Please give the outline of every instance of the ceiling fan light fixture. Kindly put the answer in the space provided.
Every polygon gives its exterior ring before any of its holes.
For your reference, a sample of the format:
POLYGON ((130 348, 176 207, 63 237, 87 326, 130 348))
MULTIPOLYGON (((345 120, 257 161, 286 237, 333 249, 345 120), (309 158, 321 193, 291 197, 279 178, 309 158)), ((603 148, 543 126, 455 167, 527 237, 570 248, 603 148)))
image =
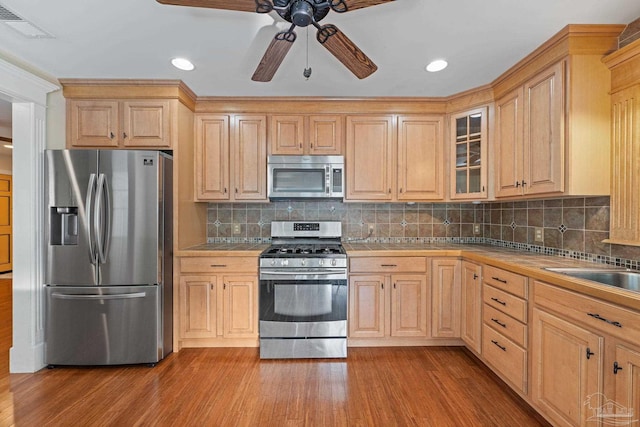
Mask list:
POLYGON ((448 65, 447 61, 443 59, 438 59, 431 62, 426 66, 426 70, 429 72, 437 72, 442 70, 446 68, 448 65))
POLYGON ((193 63, 187 59, 183 58, 173 58, 171 61, 172 65, 180 70, 189 71, 193 70, 195 67, 193 63))

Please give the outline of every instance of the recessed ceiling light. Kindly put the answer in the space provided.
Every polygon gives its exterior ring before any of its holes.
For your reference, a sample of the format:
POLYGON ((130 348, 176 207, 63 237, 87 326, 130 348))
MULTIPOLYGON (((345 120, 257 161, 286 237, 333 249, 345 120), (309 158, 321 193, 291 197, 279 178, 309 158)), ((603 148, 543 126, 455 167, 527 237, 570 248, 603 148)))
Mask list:
POLYGON ((435 72, 440 71, 447 67, 448 63, 444 60, 443 59, 439 59, 431 62, 427 65, 426 70, 430 72, 435 72))
POLYGON ((191 71, 195 68, 193 63, 187 59, 183 58, 173 58, 171 61, 172 65, 179 69, 187 71, 191 71))

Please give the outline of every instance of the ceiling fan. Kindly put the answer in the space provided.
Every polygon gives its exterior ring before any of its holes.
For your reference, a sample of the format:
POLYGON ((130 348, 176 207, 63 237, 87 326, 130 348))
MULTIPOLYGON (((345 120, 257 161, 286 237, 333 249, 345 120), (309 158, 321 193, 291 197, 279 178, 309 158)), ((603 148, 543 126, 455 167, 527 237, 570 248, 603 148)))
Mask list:
POLYGON ((295 27, 306 27, 312 24, 317 30, 316 39, 353 73, 360 79, 366 78, 377 70, 377 66, 340 30, 333 24, 320 25, 319 23, 331 10, 341 13, 385 3, 395 0, 156 0, 160 3, 175 5, 265 13, 276 11, 282 18, 292 24, 287 30, 277 33, 264 54, 253 75, 252 80, 262 82, 267 82, 271 80, 291 47, 296 38, 295 27))

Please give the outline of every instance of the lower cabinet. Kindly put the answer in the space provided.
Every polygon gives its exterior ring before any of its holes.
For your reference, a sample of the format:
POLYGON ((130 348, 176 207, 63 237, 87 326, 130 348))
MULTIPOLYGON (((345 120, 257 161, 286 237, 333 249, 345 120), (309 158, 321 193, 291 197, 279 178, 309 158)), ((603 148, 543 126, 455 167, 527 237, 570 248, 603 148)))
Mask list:
POLYGON ((460 333, 462 339, 469 348, 478 354, 481 354, 482 309, 482 298, 481 294, 482 284, 482 266, 468 261, 462 261, 461 286, 461 329, 460 333))
POLYGON ((258 290, 257 257, 231 257, 225 258, 185 257, 180 260, 179 303, 179 337, 180 347, 218 346, 248 345, 253 346, 257 345, 258 331, 258 290))
POLYGON ((532 362, 532 404, 556 426, 606 425, 615 420, 615 425, 633 425, 637 422, 640 403, 640 325, 637 312, 632 310, 535 280, 534 291, 532 362))
POLYGON ((428 298, 427 265, 424 257, 368 257, 366 258, 351 258, 350 263, 349 293, 349 337, 352 345, 358 339, 375 338, 380 345, 384 345, 384 339, 395 338, 424 338, 428 336, 427 316, 428 298), (361 272, 372 272, 375 274, 361 274, 361 272))
POLYGON ((432 337, 443 338, 460 338, 460 275, 461 261, 456 258, 435 258, 431 260, 431 289, 432 293, 431 304, 431 311, 432 319, 431 327, 432 337))

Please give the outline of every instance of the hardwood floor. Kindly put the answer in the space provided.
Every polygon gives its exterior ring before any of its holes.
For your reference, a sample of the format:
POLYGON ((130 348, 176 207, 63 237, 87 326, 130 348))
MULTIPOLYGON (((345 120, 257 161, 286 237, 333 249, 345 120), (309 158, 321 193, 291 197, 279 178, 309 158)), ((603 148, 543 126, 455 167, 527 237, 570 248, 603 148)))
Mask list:
POLYGON ((529 407, 465 350, 451 347, 404 347, 400 348, 350 348, 348 360, 258 360, 258 350, 249 348, 185 349, 168 357, 153 368, 143 366, 45 369, 34 374, 14 374, 0 379, 0 425, 35 426, 130 426, 139 425, 176 426, 471 426, 534 426, 545 425, 529 407))

